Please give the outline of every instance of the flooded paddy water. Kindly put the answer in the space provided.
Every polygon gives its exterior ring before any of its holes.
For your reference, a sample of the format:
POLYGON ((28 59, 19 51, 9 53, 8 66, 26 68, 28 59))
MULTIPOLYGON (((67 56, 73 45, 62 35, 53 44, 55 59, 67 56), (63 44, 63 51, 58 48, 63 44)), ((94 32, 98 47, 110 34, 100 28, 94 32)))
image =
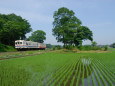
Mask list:
MULTIPOLYGON (((115 86, 114 80, 115 80, 113 76, 115 75, 105 67, 107 66, 102 63, 102 62, 95 58, 91 57, 78 57, 80 58, 76 58, 72 60, 68 60, 68 63, 67 61, 61 65, 55 67, 55 70, 52 69, 51 71, 47 71, 35 72, 31 70, 33 69, 27 69, 32 73, 31 77, 28 81, 26 85, 27 86, 115 86)), ((4 72, 0 70, 0 73, 4 72)))
MULTIPOLYGON (((104 76, 103 72, 99 69, 99 63, 95 61, 96 60, 92 58, 82 57, 83 58, 79 58, 79 60, 77 62, 73 63, 72 62, 70 67, 70 65, 66 65, 64 69, 62 66, 62 70, 61 67, 60 68, 61 70, 56 70, 58 71, 54 73, 52 71, 52 75, 47 77, 43 77, 46 78, 48 79, 46 79, 44 79, 46 83, 43 84, 43 86, 47 86, 47 83, 48 85, 49 86, 53 86, 51 85, 58 86, 103 86, 108 85, 106 86, 113 85, 115 84, 110 80, 111 79, 107 80, 106 76, 104 76), (51 79, 49 80, 48 80, 49 77, 51 79), (48 82, 50 82, 50 84, 48 84, 48 82), (52 78, 50 77, 53 76, 52 78), (98 65, 96 65, 97 63, 98 65), (110 83, 111 81, 111 85, 110 83)), ((102 64, 101 65, 102 67, 102 64)))

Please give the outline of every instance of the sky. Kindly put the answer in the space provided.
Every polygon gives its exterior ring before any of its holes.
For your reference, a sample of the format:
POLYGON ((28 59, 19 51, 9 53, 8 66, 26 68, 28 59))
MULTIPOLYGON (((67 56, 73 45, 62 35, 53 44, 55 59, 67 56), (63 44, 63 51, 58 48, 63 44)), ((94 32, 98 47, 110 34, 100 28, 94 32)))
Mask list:
MULTIPOLYGON (((93 33, 93 37, 94 41, 96 41, 98 45, 102 45, 111 44, 115 42, 115 0, 0 0, 0 13, 2 14, 6 14, 15 13, 15 14, 20 16, 25 19, 30 23, 33 30, 33 32, 37 30, 44 30, 42 31, 46 32, 46 38, 45 43, 48 44, 48 43, 53 44, 61 44, 63 43, 58 43, 55 38, 52 34, 52 30, 53 26, 52 23, 54 19, 53 18, 54 11, 56 11, 60 8, 62 7, 66 7, 70 10, 72 10, 75 12, 75 16, 81 20, 82 21, 82 25, 85 26, 89 27, 89 28, 93 33)), ((83 41, 83 44, 91 44, 91 42, 89 41, 83 41)), ((30 33, 29 33, 25 35, 28 37, 32 34, 30 33)))

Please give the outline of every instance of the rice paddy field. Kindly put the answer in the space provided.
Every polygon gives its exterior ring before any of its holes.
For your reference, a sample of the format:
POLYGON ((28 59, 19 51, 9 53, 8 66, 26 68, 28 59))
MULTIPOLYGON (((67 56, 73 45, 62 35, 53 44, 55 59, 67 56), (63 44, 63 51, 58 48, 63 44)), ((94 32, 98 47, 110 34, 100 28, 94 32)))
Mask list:
POLYGON ((21 58, 15 58, 3 60, 0 60, 0 86, 115 86, 115 52, 113 49, 112 51, 99 53, 94 52, 90 53, 62 53, 48 52, 43 54, 31 56, 24 56, 21 58))

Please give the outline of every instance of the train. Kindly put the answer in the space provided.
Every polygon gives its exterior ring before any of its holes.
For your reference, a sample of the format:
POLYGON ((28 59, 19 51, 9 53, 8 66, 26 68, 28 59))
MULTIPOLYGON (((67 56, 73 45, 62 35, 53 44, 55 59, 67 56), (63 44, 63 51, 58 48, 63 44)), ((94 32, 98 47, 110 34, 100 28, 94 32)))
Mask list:
POLYGON ((46 48, 46 44, 37 42, 30 41, 22 40, 16 40, 15 43, 15 48, 18 50, 45 50, 46 48))

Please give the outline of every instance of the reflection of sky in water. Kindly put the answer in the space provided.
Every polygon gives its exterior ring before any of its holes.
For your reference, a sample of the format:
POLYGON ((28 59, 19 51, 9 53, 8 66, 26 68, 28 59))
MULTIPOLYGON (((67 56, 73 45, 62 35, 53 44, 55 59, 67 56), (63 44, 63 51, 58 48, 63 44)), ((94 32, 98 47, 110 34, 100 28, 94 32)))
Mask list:
MULTIPOLYGON (((78 86, 82 86, 83 81, 81 80, 84 80, 84 86, 88 86, 88 82, 89 80, 89 85, 93 86, 95 84, 97 86, 98 86, 97 76, 99 81, 101 85, 101 86, 105 86, 104 85, 98 73, 100 73, 102 75, 101 71, 99 70, 96 64, 91 61, 94 59, 90 58, 80 58, 78 62, 74 64, 68 65, 68 67, 72 68, 69 70, 68 71, 70 71, 69 74, 70 75, 68 79, 69 81, 66 82, 66 85, 69 86, 71 85, 73 77, 75 76, 74 80, 73 84, 74 82, 73 86, 75 86, 77 82, 77 79, 79 79, 78 84, 78 86), (84 76, 83 78, 83 74, 84 72, 84 76), (80 76, 77 75, 81 74, 80 75, 80 76), (94 82, 92 80, 93 78, 94 82), (79 64, 80 62, 80 66, 79 64), (72 71, 74 72, 71 72, 72 71)), ((40 76, 34 75, 35 76, 31 79, 31 83, 28 83, 32 85, 35 84, 35 81, 37 85, 41 85, 45 86, 49 85, 50 86, 54 85, 57 86, 59 85, 62 78, 66 76, 64 80, 63 78, 64 82, 63 80, 60 86, 63 86, 65 81, 66 81, 66 80, 68 76, 67 77, 66 75, 67 72, 65 73, 64 74, 62 73, 65 71, 63 70, 67 70, 66 71, 68 70, 67 69, 62 70, 64 69, 62 68, 65 68, 65 65, 64 67, 57 69, 59 70, 55 70, 55 72, 51 72, 49 73, 45 72, 40 74, 41 76, 41 81, 40 79, 39 81, 38 77, 40 77, 40 76), (55 77, 59 71, 60 75, 61 74, 63 74, 63 75, 62 76, 62 77, 59 76, 55 77), (60 77, 60 80, 59 78, 60 77)), ((105 78, 104 80, 105 82, 108 86, 108 82, 106 82, 105 78)))
POLYGON ((84 65, 90 65, 91 63, 91 59, 89 58, 90 59, 83 58, 82 61, 82 65, 84 62, 84 65))

